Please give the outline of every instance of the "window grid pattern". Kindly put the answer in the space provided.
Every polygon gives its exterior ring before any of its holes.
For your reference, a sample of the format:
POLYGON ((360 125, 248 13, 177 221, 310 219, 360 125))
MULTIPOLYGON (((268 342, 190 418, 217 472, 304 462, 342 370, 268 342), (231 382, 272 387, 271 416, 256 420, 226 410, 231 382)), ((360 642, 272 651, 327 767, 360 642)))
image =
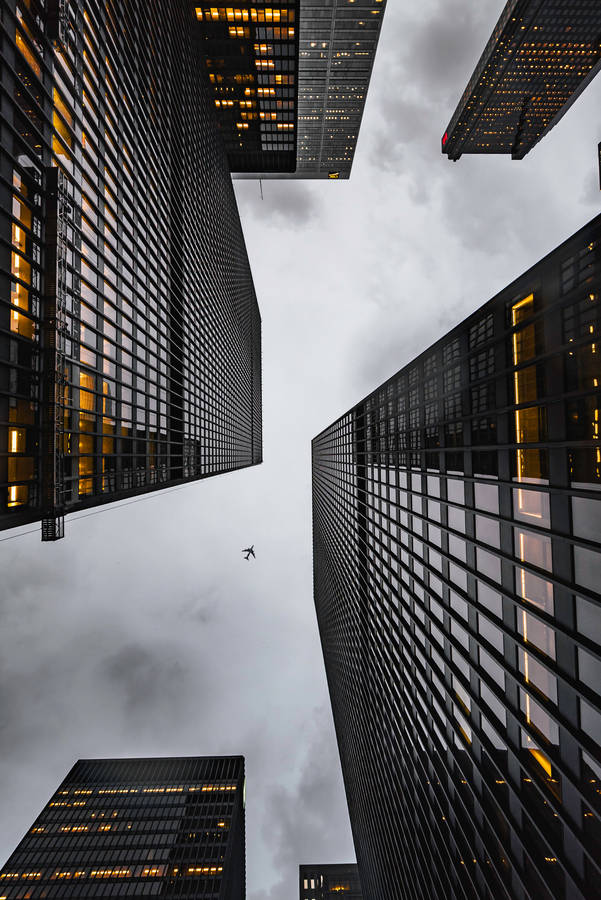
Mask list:
POLYGON ((0 470, 1 528, 41 518, 50 475, 44 462, 54 415, 47 398, 59 396, 63 413, 58 451, 62 458, 61 507, 68 511, 261 462, 261 323, 230 176, 206 72, 197 64, 200 38, 194 8, 184 1, 174 4, 166 23, 160 4, 132 3, 124 9, 113 3, 66 4, 66 42, 53 45, 53 2, 42 7, 33 0, 3 13, 2 54, 15 65, 3 68, 3 83, 14 103, 3 108, 3 127, 10 140, 2 142, 0 225, 2 294, 0 298, 0 470), (45 349, 57 337, 51 314, 58 272, 63 271, 67 294, 64 369, 54 373, 45 349), (57 169, 67 177, 65 196, 52 189, 57 169))
POLYGON ((315 601, 363 891, 370 900, 409 898, 594 898, 600 896, 601 660, 601 461, 599 441, 599 332, 601 324, 600 216, 317 437, 313 443, 315 601), (586 282, 562 290, 564 263, 585 250, 590 263, 586 282), (438 379, 438 422, 425 421, 426 396, 432 378, 438 379), (462 402, 444 403, 459 390, 462 402))
POLYGON ((298 2, 283 0, 262 0, 236 7, 196 6, 196 14, 203 39, 201 43, 213 92, 218 121, 227 152, 230 169, 234 172, 293 172, 296 165, 296 99, 298 59, 298 2))
POLYGON ((299 865, 299 900, 326 900, 343 897, 347 900, 362 900, 362 894, 357 864, 325 864, 321 865, 299 865))
POLYGON ((321 3, 310 0, 302 4, 300 20, 298 115, 297 177, 349 178, 385 8, 385 0, 357 0, 351 4, 346 0, 337 0, 326 7, 321 3))
POLYGON ((599 70, 601 63, 601 11, 596 0, 509 0, 442 139, 442 150, 454 161, 464 153, 510 153, 514 159, 521 159, 555 125, 599 70))
POLYGON ((119 760, 79 760, 48 803, 0 872, 0 892, 8 900, 31 898, 151 896, 199 898, 203 900, 241 900, 245 895, 244 759, 240 757, 119 760))

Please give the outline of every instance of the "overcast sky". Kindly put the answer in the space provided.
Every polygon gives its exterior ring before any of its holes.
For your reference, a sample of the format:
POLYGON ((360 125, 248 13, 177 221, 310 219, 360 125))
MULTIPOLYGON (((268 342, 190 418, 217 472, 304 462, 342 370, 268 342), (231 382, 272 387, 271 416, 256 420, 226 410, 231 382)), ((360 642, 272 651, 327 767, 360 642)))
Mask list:
POLYGON ((67 525, 66 540, 42 546, 36 533, 0 544, 3 579, 0 585, 0 863, 7 857, 77 757, 244 754, 247 762, 247 863, 249 900, 295 900, 298 863, 354 859, 312 597, 310 481, 310 438, 600 211, 595 148, 601 137, 601 79, 597 79, 557 127, 523 162, 497 157, 465 157, 453 164, 440 154, 440 138, 503 6, 501 0, 399 0, 388 7, 350 182, 264 182, 261 201, 258 182, 238 182, 236 189, 263 320, 264 465, 201 482, 67 525), (257 561, 246 564, 238 551, 254 542, 257 561))

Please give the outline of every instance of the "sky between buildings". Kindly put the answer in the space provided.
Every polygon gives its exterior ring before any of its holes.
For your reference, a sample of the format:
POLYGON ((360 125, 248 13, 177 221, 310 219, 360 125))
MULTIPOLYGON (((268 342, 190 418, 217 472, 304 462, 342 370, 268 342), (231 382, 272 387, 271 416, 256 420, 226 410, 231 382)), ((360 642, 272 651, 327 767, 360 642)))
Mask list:
POLYGON ((552 133, 520 163, 501 157, 468 157, 452 164, 440 153, 440 139, 503 5, 501 0, 389 0, 352 175, 350 182, 263 182, 263 201, 256 182, 237 182, 236 189, 263 321, 264 464, 108 510, 78 522, 66 519, 66 541, 41 545, 38 533, 0 543, 0 864, 4 861, 74 761, 79 757, 244 754, 247 761, 247 863, 249 900, 291 900, 296 896, 298 863, 354 859, 312 597, 310 477, 310 440, 314 435, 600 211, 595 145, 601 140, 601 78, 595 81, 552 133), (239 549, 254 542, 257 560, 245 563, 239 549))

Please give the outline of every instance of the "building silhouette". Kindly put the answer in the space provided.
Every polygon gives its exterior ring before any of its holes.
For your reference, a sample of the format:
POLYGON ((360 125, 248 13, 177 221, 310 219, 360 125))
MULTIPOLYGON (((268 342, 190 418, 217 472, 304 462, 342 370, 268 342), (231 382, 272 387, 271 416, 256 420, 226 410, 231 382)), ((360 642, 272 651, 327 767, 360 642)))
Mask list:
POLYGON ((362 893, 357 864, 325 864, 321 865, 299 865, 299 900, 328 900, 342 896, 347 900, 362 900, 362 893))
POLYGON ((301 0, 298 97, 297 178, 349 178, 357 142, 385 9, 386 0, 354 0, 353 4, 336 2, 325 8, 319 0, 301 0))
POLYGON ((253 178, 271 173, 276 177, 296 171, 296 139, 298 75, 298 38, 299 0, 267 6, 256 1, 237 7, 212 7, 208 4, 196 7, 196 14, 203 39, 201 43, 220 127, 232 172, 253 173, 253 178))
POLYGON ((558 122, 601 68, 601 9, 595 0, 544 0, 508 0, 505 7, 442 139, 442 150, 453 160, 458 160, 462 153, 493 153, 510 154, 515 159, 522 159, 542 137, 558 122))
POLYGON ((0 308, 0 530, 41 520, 44 541, 64 536, 64 514, 262 462, 261 383, 261 322, 231 180, 232 171, 243 177, 349 177, 384 5, 380 0, 363 0, 350 10, 333 9, 322 21, 308 4, 299 29, 300 1, 229 8, 197 6, 175 0, 165 17, 163 3, 53 0, 10 1, 5 9, 2 70, 0 236, 2 250, 0 308))
POLYGON ((366 900, 541 898, 591 900, 601 896, 601 593, 601 446, 600 441, 601 215, 570 238, 317 436, 313 444, 314 576, 316 608, 362 886, 366 900))
POLYGON ((267 8, 257 1, 240 8, 196 7, 205 38, 209 77, 213 86, 220 125, 226 139, 231 169, 235 178, 349 179, 385 8, 385 0, 352 0, 352 4, 335 2, 326 7, 317 0, 296 0, 267 8))
POLYGON ((182 758, 78 760, 0 871, 0 895, 6 899, 30 897, 80 897, 153 896, 221 900, 245 900, 245 846, 244 759, 240 757, 190 757, 182 758))
POLYGON ((201 63, 200 34, 193 6, 177 0, 165 17, 163 3, 134 1, 125 5, 89 0, 84 4, 49 2, 43 7, 34 0, 5 9, 2 127, 1 176, 2 291, 0 305, 0 528, 43 519, 43 538, 62 537, 64 513, 262 462, 260 317, 223 143, 218 131, 210 86, 201 63))

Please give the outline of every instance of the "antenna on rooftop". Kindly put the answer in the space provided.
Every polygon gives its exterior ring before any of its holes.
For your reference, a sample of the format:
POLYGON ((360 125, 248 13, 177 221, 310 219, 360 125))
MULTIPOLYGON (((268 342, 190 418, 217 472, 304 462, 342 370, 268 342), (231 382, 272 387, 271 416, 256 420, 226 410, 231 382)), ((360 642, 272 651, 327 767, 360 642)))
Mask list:
POLYGON ((259 179, 260 188, 261 198, 263 201, 263 194, 262 181, 263 180, 259 179))

